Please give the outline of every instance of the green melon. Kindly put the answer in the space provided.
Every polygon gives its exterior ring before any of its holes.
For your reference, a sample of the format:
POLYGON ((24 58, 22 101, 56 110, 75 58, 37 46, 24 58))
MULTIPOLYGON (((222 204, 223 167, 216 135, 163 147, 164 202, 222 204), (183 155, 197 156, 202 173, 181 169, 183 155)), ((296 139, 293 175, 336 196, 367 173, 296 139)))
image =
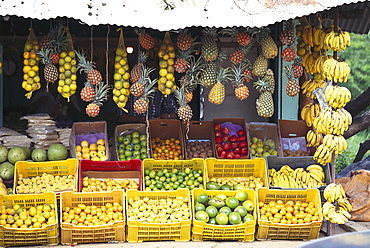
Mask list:
POLYGON ((68 151, 66 147, 62 144, 58 143, 54 144, 53 144, 49 147, 47 152, 48 160, 52 161, 63 160, 67 159, 68 157, 68 151))
POLYGON ((4 180, 10 180, 14 178, 14 168, 15 166, 9 162, 5 162, 1 164, 0 165, 0 177, 4 180))
POLYGON ((0 163, 5 162, 8 158, 8 150, 9 152, 8 148, 3 145, 0 145, 0 163))
POLYGON ((8 161, 13 164, 14 164, 19 161, 25 161, 28 157, 28 155, 27 150, 23 147, 16 147, 18 146, 11 148, 8 153, 8 161))

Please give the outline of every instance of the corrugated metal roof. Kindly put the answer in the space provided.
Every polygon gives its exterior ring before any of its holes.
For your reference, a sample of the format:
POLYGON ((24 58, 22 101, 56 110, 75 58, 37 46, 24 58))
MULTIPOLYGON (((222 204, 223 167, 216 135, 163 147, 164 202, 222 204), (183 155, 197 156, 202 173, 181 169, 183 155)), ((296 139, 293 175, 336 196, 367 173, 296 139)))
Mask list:
MULTIPOLYGON (((124 26, 152 28, 161 31, 173 30, 196 26, 209 27, 217 27, 221 28, 234 26, 253 27, 262 27, 279 22, 327 10, 334 7, 352 3, 363 2, 368 1, 344 0, 128 0, 124 1, 110 0, 65 0, 61 1, 51 0, 2 0, 0 3, 0 16, 13 15, 26 18, 38 19, 42 20, 60 17, 66 17, 75 19, 89 25, 97 25, 106 24, 124 26)), ((370 22, 367 17, 363 22, 370 22)))

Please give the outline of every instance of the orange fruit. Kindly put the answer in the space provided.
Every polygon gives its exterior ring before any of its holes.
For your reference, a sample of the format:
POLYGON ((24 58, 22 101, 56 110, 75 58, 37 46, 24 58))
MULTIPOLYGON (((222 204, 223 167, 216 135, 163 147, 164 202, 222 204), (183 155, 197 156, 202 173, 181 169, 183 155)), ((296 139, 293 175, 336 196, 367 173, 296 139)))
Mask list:
POLYGON ((105 143, 104 139, 98 139, 96 142, 97 145, 105 145, 105 143))
POLYGON ((93 143, 92 144, 91 143, 89 147, 90 151, 96 151, 98 148, 97 144, 93 143))
POLYGON ((82 147, 88 147, 89 145, 88 141, 84 140, 83 141, 82 140, 80 144, 81 146, 82 147))

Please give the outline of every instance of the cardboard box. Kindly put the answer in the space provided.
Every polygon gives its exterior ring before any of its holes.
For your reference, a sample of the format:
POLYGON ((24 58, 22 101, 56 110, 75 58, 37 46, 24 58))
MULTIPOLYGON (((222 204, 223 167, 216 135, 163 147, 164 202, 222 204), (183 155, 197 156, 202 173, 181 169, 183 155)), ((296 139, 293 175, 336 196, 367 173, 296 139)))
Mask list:
POLYGON ((76 158, 77 158, 76 153, 76 148, 78 136, 88 135, 95 136, 95 140, 94 139, 93 141, 94 137, 91 137, 92 142, 96 142, 97 138, 103 138, 105 142, 107 160, 110 160, 111 156, 110 155, 108 138, 107 131, 107 123, 104 121, 98 121, 96 122, 77 122, 73 123, 73 124, 69 141, 71 157, 76 158))
MULTIPOLYGON (((198 140, 203 141, 207 141, 209 140, 211 142, 212 154, 211 158, 215 156, 214 148, 212 140, 213 140, 213 121, 190 121, 188 127, 185 122, 182 124, 183 136, 185 140, 185 151, 186 149, 186 145, 190 142, 198 140)), ((187 152, 185 155, 185 159, 192 159, 187 156, 187 152)))
POLYGON ((119 155, 117 147, 118 146, 117 137, 119 135, 126 135, 131 133, 135 131, 137 131, 141 134, 147 134, 147 127, 145 124, 141 124, 137 123, 138 124, 124 124, 116 126, 114 133, 114 157, 115 155, 114 160, 119 160, 119 155))
MULTIPOLYGON (((275 123, 255 122, 251 122, 247 125, 248 127, 249 136, 250 140, 249 145, 251 145, 251 140, 254 136, 262 140, 263 142, 271 138, 275 141, 275 149, 278 153, 278 156, 282 156, 282 152, 281 145, 280 137, 278 131, 277 126, 275 123)), ((252 158, 256 157, 251 154, 252 158)))
POLYGON ((219 156, 217 152, 215 138, 215 133, 214 126, 216 123, 220 123, 220 124, 229 122, 230 123, 237 124, 241 126, 242 126, 246 133, 247 139, 247 144, 248 154, 249 155, 240 157, 240 159, 248 159, 250 158, 249 139, 249 134, 245 119, 243 118, 215 118, 214 120, 213 118, 212 133, 212 142, 214 146, 214 150, 215 152, 216 158, 220 159, 223 158, 219 156))
POLYGON ((104 180, 108 178, 113 179, 117 181, 121 181, 125 179, 134 180, 139 186, 139 190, 142 190, 142 183, 143 185, 142 176, 142 161, 138 159, 134 159, 127 161, 103 161, 81 160, 78 175, 78 191, 81 192, 83 186, 82 183, 84 177, 95 178, 99 180, 104 180))
POLYGON ((315 150, 314 148, 310 148, 306 147, 307 142, 305 138, 307 133, 311 128, 306 125, 305 121, 301 120, 295 121, 297 120, 283 120, 279 119, 278 122, 278 131, 280 136, 281 144, 281 148, 283 153, 282 156, 284 156, 284 149, 295 150, 289 146, 290 140, 292 141, 297 140, 301 143, 300 148, 305 151, 309 151, 311 156, 312 155, 313 155, 315 150))
MULTIPOLYGON (((150 148, 150 155, 153 159, 152 144, 152 139, 158 137, 163 140, 164 139, 169 139, 174 138, 180 140, 182 156, 185 154, 184 143, 185 145, 185 140, 183 136, 181 124, 180 120, 174 119, 159 119, 155 120, 150 120, 149 123, 149 134, 150 142, 149 141, 150 148)), ((182 158, 179 159, 183 159, 183 157, 182 158)))

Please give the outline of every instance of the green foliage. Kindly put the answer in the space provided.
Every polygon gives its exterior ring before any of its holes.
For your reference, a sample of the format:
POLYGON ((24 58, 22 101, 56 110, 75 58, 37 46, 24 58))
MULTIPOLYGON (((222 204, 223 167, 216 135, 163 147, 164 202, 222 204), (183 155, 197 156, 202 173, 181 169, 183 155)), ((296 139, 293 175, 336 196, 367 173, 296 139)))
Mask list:
MULTIPOLYGON (((360 143, 364 142, 365 140, 370 139, 370 128, 368 128, 351 137, 347 139, 348 147, 348 149, 338 156, 336 160, 336 173, 338 173, 343 169, 352 163, 356 156, 357 152, 358 152, 360 143)), ((363 158, 365 158, 370 155, 370 151, 368 151, 364 156, 363 158)))

